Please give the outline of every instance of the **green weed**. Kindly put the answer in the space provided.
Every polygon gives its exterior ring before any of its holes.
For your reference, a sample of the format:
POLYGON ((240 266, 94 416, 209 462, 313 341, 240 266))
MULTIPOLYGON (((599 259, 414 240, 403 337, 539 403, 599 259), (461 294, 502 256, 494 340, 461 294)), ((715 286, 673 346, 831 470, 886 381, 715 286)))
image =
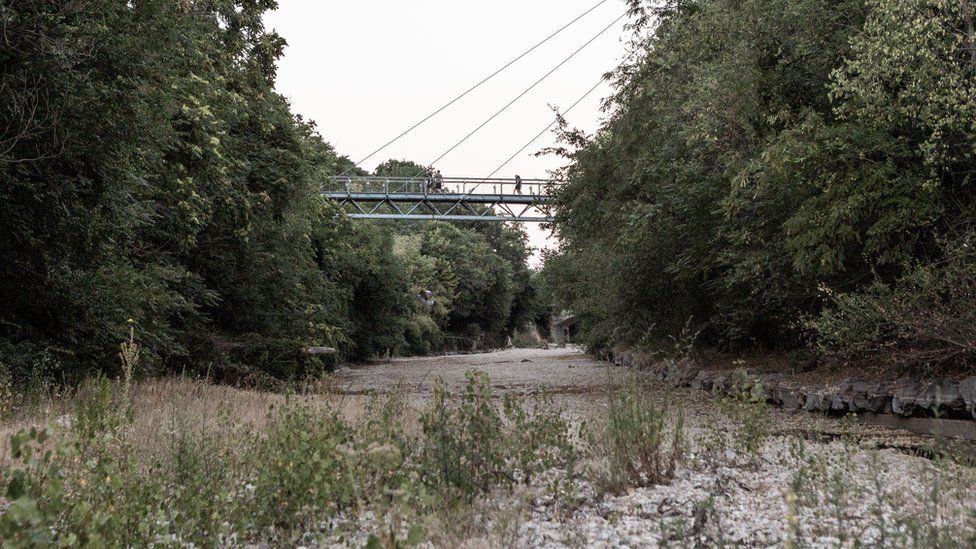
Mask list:
POLYGON ((750 382, 745 375, 737 375, 730 394, 719 396, 718 401, 720 408, 724 413, 738 424, 732 445, 736 450, 755 457, 760 451, 770 432, 770 424, 769 411, 762 386, 759 382, 750 382))
POLYGON ((46 430, 22 432, 12 439, 15 462, 2 476, 11 506, 0 518, 0 536, 8 547, 93 545, 98 546, 198 545, 213 546, 256 543, 297 544, 343 538, 367 527, 370 543, 388 547, 420 544, 436 531, 470 528, 470 522, 454 521, 480 497, 496 489, 525 484, 546 469, 562 469, 557 478, 571 477, 575 458, 567 425, 548 401, 531 406, 512 395, 501 402, 493 398, 486 375, 472 373, 462 394, 455 397, 441 387, 422 415, 422 431, 412 435, 403 420, 404 402, 399 392, 371 399, 361 420, 349 421, 335 412, 294 397, 267 412, 266 425, 258 434, 224 426, 232 423, 228 410, 221 409, 214 426, 197 422, 177 411, 163 429, 162 444, 149 455, 134 445, 132 416, 118 404, 125 395, 125 386, 98 379, 79 400, 72 429, 56 447, 46 430))
POLYGON ((596 447, 605 447, 607 468, 600 482, 605 490, 616 492, 628 486, 644 486, 665 483, 673 477, 677 467, 684 458, 686 448, 683 414, 680 410, 672 417, 670 403, 666 400, 660 403, 653 402, 643 391, 636 378, 632 378, 619 389, 611 390, 609 398, 609 412, 607 421, 600 431, 590 434, 597 439, 591 442, 596 447))

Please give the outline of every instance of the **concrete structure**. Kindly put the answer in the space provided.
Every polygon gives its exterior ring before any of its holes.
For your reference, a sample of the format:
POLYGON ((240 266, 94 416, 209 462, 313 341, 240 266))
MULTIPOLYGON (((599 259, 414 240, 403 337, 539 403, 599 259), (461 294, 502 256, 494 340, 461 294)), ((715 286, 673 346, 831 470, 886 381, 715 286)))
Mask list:
POLYGON ((552 318, 550 324, 550 336, 558 348, 564 348, 567 344, 571 342, 571 338, 577 321, 573 313, 564 311, 564 312, 552 318))

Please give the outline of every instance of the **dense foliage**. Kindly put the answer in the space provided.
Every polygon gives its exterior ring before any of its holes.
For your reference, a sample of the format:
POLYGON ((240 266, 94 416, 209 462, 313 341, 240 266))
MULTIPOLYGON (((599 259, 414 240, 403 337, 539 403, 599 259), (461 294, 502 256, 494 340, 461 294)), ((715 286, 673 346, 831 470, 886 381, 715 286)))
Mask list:
POLYGON ((976 48, 969 0, 671 0, 653 11, 632 0, 638 19, 633 60, 616 71, 616 93, 606 104, 611 116, 593 137, 564 129, 567 186, 560 196, 557 227, 564 246, 547 262, 545 279, 563 306, 573 309, 582 320, 587 342, 595 348, 658 342, 686 331, 714 345, 799 347, 815 342, 824 352, 847 358, 895 356, 923 365, 972 364, 976 350, 973 244, 976 216, 976 48))
MULTIPOLYGON (((285 41, 263 27, 262 17, 275 1, 209 0, 13 0, 0 3, 0 133, 0 372, 17 380, 39 377, 71 380, 88 371, 117 369, 117 348, 133 326, 143 347, 143 373, 196 371, 239 380, 251 376, 300 377, 326 365, 299 352, 305 345, 338 347, 338 358, 358 359, 388 353, 435 349, 444 333, 453 330, 476 336, 475 344, 501 340, 520 313, 512 303, 527 287, 524 234, 508 227, 482 231, 427 225, 406 230, 351 222, 317 193, 324 178, 353 167, 318 136, 314 125, 292 114, 286 100, 274 91, 276 65, 285 41), (420 306, 418 292, 429 287, 437 294, 438 308, 428 312, 420 306), (419 239, 419 247, 403 246, 402 239, 419 239)), ((390 162, 380 170, 410 162, 390 162)))

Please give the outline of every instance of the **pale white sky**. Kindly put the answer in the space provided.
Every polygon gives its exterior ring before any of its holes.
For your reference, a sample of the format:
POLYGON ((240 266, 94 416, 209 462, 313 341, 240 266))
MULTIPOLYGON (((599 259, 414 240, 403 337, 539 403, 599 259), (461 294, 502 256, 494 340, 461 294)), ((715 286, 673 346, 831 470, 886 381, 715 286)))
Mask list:
MULTIPOLYGON (((496 0, 488 3, 451 0, 397 0, 351 1, 280 0, 279 9, 265 16, 266 25, 285 37, 289 45, 280 64, 277 89, 291 101, 294 111, 317 122, 322 136, 334 145, 339 153, 359 160, 589 8, 599 0, 496 0)), ((446 177, 485 177, 554 119, 548 103, 566 109, 624 58, 626 37, 622 20, 559 70, 437 165, 446 177)), ((618 17, 627 9, 622 0, 608 0, 586 17, 470 95, 361 166, 368 170, 390 158, 409 159, 427 165, 618 17)), ((530 154, 555 142, 548 133, 495 177, 545 177, 547 170, 560 166, 562 160, 552 157, 535 158, 530 154)), ((601 117, 599 101, 610 93, 606 83, 568 116, 571 124, 590 133, 597 128, 601 117)), ((529 225, 533 246, 546 246, 546 236, 534 225, 529 225)))

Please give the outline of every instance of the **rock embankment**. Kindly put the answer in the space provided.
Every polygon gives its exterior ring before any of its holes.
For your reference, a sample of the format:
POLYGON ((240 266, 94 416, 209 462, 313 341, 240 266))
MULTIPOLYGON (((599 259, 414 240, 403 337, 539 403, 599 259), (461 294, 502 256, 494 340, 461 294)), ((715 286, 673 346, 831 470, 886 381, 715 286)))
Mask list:
POLYGON ((834 384, 817 384, 792 380, 789 375, 775 372, 758 372, 747 369, 730 370, 705 368, 690 360, 650 360, 639 354, 623 351, 615 353, 613 363, 652 372, 660 380, 677 387, 689 387, 720 394, 731 394, 745 387, 760 386, 768 403, 780 406, 787 410, 837 414, 856 413, 894 414, 904 417, 940 417, 958 419, 976 419, 976 375, 961 380, 941 379, 923 380, 904 378, 889 382, 878 382, 849 378, 834 384))

